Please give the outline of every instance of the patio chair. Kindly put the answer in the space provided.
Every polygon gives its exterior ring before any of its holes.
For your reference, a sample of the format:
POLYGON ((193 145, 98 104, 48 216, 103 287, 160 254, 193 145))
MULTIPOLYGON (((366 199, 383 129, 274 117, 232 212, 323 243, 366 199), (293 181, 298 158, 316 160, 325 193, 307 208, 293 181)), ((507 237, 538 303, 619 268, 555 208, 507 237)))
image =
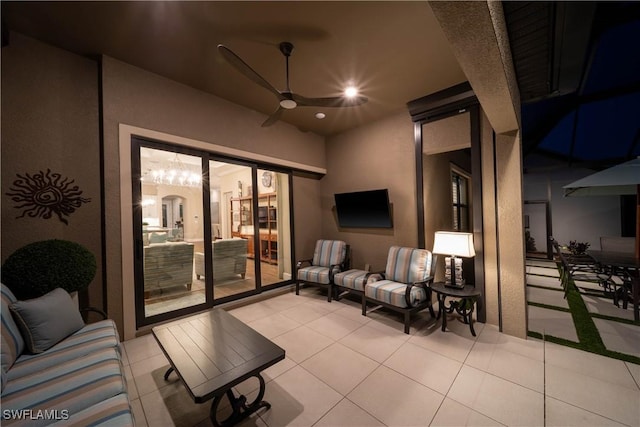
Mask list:
POLYGON ((366 316, 366 302, 372 302, 404 315, 404 333, 409 334, 411 314, 428 308, 433 319, 435 315, 432 305, 431 290, 429 285, 433 283, 436 263, 436 256, 426 249, 419 249, 407 247, 393 246, 389 249, 385 271, 369 277, 365 286, 362 302, 362 314, 366 316))
POLYGON ((328 302, 331 302, 333 293, 334 274, 349 268, 349 246, 344 241, 334 240, 318 240, 316 243, 313 258, 298 261, 296 265, 296 295, 299 295, 300 284, 305 283, 321 287, 326 287, 328 290, 328 302), (309 264, 306 266, 302 265, 309 264))

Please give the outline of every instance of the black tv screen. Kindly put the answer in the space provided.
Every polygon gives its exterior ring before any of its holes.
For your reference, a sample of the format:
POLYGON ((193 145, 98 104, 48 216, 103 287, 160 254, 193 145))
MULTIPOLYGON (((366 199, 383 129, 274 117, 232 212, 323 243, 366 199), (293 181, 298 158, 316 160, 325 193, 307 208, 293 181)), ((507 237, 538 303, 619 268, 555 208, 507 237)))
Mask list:
POLYGON ((346 193, 338 193, 334 195, 335 199, 337 217, 339 226, 343 228, 392 228, 392 219, 387 189, 374 190, 346 193))

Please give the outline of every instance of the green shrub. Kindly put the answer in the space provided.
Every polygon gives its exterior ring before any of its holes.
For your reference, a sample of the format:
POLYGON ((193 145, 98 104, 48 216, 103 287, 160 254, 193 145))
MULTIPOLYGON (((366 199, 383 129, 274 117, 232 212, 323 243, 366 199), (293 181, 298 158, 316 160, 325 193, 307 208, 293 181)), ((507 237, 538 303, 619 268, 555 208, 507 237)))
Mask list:
POLYGON ((39 297, 58 287, 65 289, 69 293, 85 289, 92 281, 96 273, 97 268, 95 256, 83 246, 74 242, 54 239, 31 243, 17 250, 7 258, 2 267, 2 281, 15 295, 19 299, 27 299, 39 297))

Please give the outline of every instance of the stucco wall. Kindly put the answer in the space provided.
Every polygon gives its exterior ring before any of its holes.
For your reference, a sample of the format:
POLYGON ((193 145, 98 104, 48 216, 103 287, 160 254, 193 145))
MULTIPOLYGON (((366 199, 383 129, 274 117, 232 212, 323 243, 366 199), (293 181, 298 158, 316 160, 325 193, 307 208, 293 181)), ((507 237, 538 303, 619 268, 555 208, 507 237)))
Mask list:
POLYGON ((384 269, 389 246, 395 245, 417 246, 415 162, 413 124, 408 112, 401 112, 389 117, 335 136, 327 138, 327 174, 321 181, 321 195, 322 233, 324 238, 345 240, 352 248, 352 268, 362 268, 369 263, 373 270, 384 269), (335 205, 334 194, 338 193, 382 189, 389 189, 389 197, 393 212, 393 229, 339 229, 333 210, 335 205))
POLYGON ((508 334, 523 338, 527 336, 527 315, 524 248, 524 229, 522 209, 523 204, 522 195, 522 155, 519 132, 515 135, 496 135, 495 153, 496 157, 497 205, 498 243, 500 296, 502 319, 502 331, 508 334))
MULTIPOLYGON (((621 232, 621 219, 620 198, 616 196, 576 197, 564 197, 563 186, 593 173, 592 170, 567 168, 541 173, 530 173, 524 175, 524 200, 547 200, 549 187, 551 196, 552 230, 554 238, 562 244, 567 244, 572 240, 583 242, 590 242, 590 249, 600 249, 599 237, 604 236, 619 236, 621 232)), ((525 205, 525 214, 530 214, 530 219, 532 234, 536 240, 536 246, 539 251, 546 251, 543 207, 537 210, 530 205, 525 205)))
MULTIPOLYGON (((123 265, 130 243, 125 241, 129 233, 120 233, 129 227, 131 207, 121 205, 121 190, 130 186, 130 171, 122 160, 129 155, 119 136, 121 124, 147 129, 178 137, 183 141, 199 141, 199 148, 207 149, 209 143, 213 151, 216 145, 274 158, 324 168, 324 138, 310 133, 302 133, 292 126, 280 123, 268 128, 259 127, 266 117, 261 114, 108 57, 103 57, 103 87, 105 160, 107 220, 107 252, 109 309, 110 315, 121 325, 126 322, 125 336, 129 337, 133 333, 130 315, 123 312, 123 304, 130 312, 131 304, 131 273, 123 265)), ((304 193, 306 204, 296 203, 295 209, 300 213, 295 217, 313 216, 319 207, 319 199, 310 197, 304 189, 315 184, 299 184, 313 179, 298 178, 294 182, 294 198, 304 193)), ((310 237, 307 228, 296 225, 296 247, 303 247, 315 238, 315 233, 310 237)))
POLYGON ((98 123, 98 66, 96 62, 44 44, 16 33, 11 33, 9 45, 2 48, 2 120, 1 125, 2 153, 2 262, 17 249, 31 242, 49 239, 66 239, 82 244, 96 256, 98 271, 89 288, 89 305, 102 308, 102 272, 100 223, 101 217, 99 128, 98 123), (55 213, 48 220, 40 216, 17 218, 23 211, 15 208, 16 204, 7 193, 19 175, 34 174, 49 170, 75 182, 68 187, 78 186, 82 198, 90 199, 65 218, 69 224, 62 223, 55 213))

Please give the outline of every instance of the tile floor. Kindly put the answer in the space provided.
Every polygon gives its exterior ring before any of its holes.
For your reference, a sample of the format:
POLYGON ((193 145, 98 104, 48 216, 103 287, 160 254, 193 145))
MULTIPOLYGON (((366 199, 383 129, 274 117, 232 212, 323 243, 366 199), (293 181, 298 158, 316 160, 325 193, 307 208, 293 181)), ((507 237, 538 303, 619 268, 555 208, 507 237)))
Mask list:
MULTIPOLYGON (((410 336, 402 332, 402 322, 392 313, 376 311, 363 318, 357 303, 344 299, 330 303, 316 288, 308 288, 299 297, 291 292, 231 310, 232 314, 275 342, 286 350, 287 358, 262 373, 267 382, 265 399, 273 406, 244 421, 242 426, 492 426, 640 426, 640 366, 533 339, 522 340, 499 333, 493 325, 475 324, 477 338, 471 335, 468 326, 452 318, 446 333, 425 313, 413 322, 410 336)), ((148 335, 123 343, 125 368, 137 426, 210 426, 209 404, 194 404, 181 384, 173 375, 166 383, 162 377, 169 364, 152 336, 148 335)), ((257 393, 258 381, 249 380, 236 388, 250 399, 257 393)))

